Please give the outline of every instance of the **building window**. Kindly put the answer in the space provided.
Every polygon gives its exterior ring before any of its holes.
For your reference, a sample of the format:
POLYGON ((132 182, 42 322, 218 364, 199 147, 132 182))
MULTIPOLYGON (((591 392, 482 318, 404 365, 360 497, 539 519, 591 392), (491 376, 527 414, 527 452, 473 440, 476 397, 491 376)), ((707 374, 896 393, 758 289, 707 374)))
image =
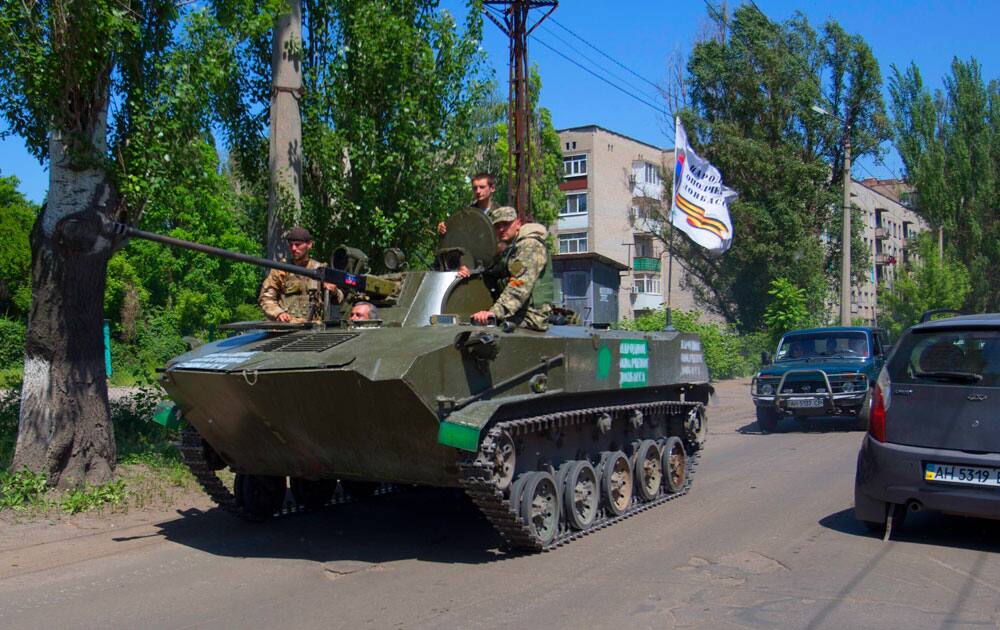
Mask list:
POLYGON ((659 169, 657 165, 646 162, 644 165, 644 180, 647 185, 659 185, 661 181, 659 169))
POLYGON ((660 275, 658 274, 644 274, 636 273, 634 279, 635 292, 639 293, 652 294, 660 295, 662 293, 660 275))
POLYGON ((636 236, 635 241, 635 256, 638 258, 650 258, 654 257, 653 248, 653 239, 650 237, 646 237, 636 236))
POLYGON ((560 234, 558 238, 559 246, 559 253, 569 253, 586 252, 588 248, 587 237, 587 232, 575 232, 571 233, 560 234))
POLYGON ((573 177, 587 174, 587 155, 577 155, 573 156, 564 157, 564 176, 569 177, 573 177))
POLYGON ((587 193, 570 193, 566 195, 564 205, 560 211, 560 215, 566 215, 587 214, 587 193))

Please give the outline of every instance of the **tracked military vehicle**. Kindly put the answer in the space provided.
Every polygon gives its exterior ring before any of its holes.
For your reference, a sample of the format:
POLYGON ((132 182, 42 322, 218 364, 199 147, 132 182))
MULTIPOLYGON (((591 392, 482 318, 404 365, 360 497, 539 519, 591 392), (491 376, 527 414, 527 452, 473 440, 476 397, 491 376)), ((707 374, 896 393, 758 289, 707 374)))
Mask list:
MULTIPOLYGON (((355 489, 378 483, 462 488, 511 547, 546 550, 686 493, 706 436, 706 406, 712 391, 698 336, 674 332, 644 333, 561 325, 539 332, 503 325, 470 325, 470 314, 490 307, 494 295, 479 273, 463 280, 453 270, 461 263, 474 270, 488 265, 496 250, 492 227, 482 213, 467 211, 452 218, 438 252, 435 271, 398 271, 398 252, 390 252, 385 264, 396 272, 380 276, 366 275, 364 259, 354 250, 340 248, 327 268, 308 273, 300 267, 288 270, 335 283, 378 306, 380 320, 299 325, 252 321, 229 326, 238 334, 197 348, 168 362, 159 379, 175 405, 165 415, 187 422, 181 450, 200 483, 223 508, 248 518, 267 518, 280 510, 288 485, 299 504, 320 507, 332 498, 338 481, 355 489), (236 474, 233 492, 220 482, 215 472, 229 466, 236 474)), ((278 263, 117 226, 118 235, 154 240, 273 268, 287 268, 278 263)))

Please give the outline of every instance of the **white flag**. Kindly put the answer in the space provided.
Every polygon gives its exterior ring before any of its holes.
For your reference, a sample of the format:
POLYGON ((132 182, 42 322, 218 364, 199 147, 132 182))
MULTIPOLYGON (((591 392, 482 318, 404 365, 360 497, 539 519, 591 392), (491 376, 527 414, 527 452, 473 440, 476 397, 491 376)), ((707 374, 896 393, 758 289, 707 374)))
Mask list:
POLYGON ((727 203, 738 195, 735 191, 723 185, 721 174, 718 169, 695 153, 688 144, 687 137, 679 118, 676 118, 675 162, 673 190, 670 219, 673 226, 681 230, 695 242, 716 255, 721 255, 732 245, 733 229, 727 203))

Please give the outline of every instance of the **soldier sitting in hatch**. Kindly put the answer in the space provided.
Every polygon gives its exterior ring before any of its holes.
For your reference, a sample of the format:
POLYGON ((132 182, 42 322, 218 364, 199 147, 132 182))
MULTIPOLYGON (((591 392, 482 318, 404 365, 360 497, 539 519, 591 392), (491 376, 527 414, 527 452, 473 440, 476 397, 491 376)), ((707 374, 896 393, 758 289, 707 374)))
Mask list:
POLYGON ((365 321, 378 319, 378 311, 376 306, 369 302, 365 301, 359 301, 353 305, 349 314, 349 321, 365 321))
MULTIPOLYGON (((280 270, 272 269, 263 282, 258 302, 268 319, 280 322, 291 323, 318 322, 323 320, 324 301, 319 281, 280 270)), ((309 257, 309 252, 313 245, 312 237, 306 229, 296 225, 285 235, 293 263, 308 269, 318 269, 324 265, 309 257)), ((340 304, 344 298, 344 293, 332 283, 322 283, 324 288, 329 291, 332 304, 340 304)))
MULTIPOLYGON (((502 290, 490 310, 480 311, 472 315, 473 322, 482 325, 487 324, 491 316, 534 330, 545 331, 548 327, 546 307, 535 308, 531 295, 548 264, 548 255, 546 243, 547 232, 544 226, 536 223, 523 223, 514 207, 504 206, 490 210, 489 217, 496 233, 498 254, 496 263, 488 273, 494 275, 502 290)), ((457 270, 460 277, 469 277, 469 271, 465 266, 457 270)))

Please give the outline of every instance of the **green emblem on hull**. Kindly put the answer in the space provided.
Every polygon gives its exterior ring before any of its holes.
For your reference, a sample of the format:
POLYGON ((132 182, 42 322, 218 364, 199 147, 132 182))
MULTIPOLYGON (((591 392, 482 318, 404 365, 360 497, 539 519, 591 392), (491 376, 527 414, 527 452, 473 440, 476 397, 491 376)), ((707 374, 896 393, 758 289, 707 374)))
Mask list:
POLYGON ((624 388, 631 388, 647 386, 649 361, 648 352, 648 341, 644 339, 629 339, 620 341, 619 348, 619 387, 624 388))
POLYGON ((474 452, 478 449, 480 431, 478 427, 458 424, 445 421, 440 423, 438 435, 438 442, 444 445, 474 452))
POLYGON ((612 353, 609 347, 603 345, 598 352, 596 367, 596 378, 599 380, 606 380, 610 373, 612 361, 612 353))

